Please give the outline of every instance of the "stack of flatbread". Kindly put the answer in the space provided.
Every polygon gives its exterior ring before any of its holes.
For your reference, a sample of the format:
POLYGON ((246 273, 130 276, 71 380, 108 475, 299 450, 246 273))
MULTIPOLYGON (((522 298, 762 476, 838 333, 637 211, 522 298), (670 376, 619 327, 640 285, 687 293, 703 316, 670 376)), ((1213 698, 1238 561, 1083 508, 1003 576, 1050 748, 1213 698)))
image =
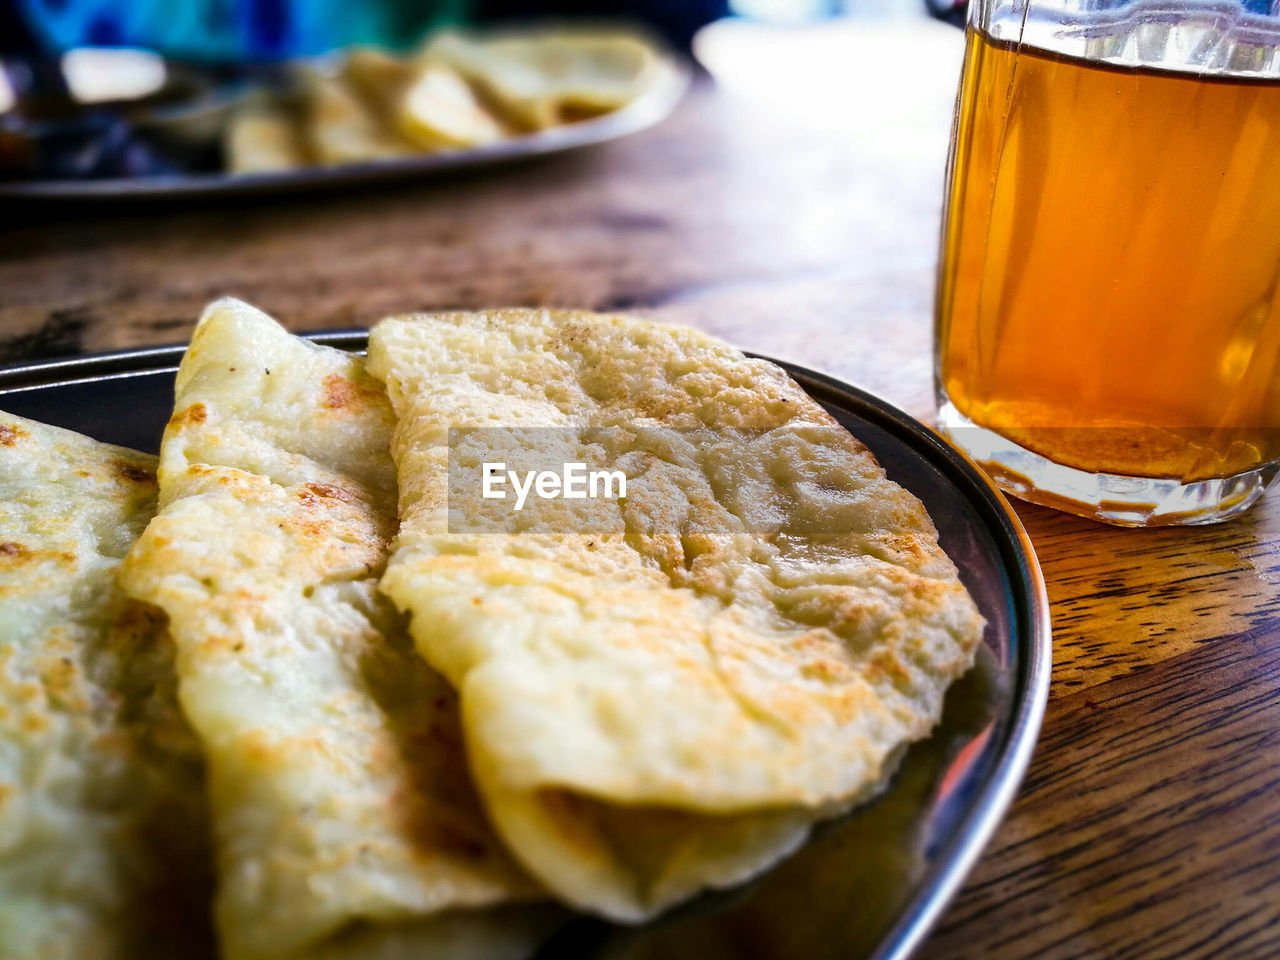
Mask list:
POLYGON ((137 958, 219 951, 224 958, 523 957, 572 907, 625 923, 641 921, 701 890, 739 884, 795 850, 814 823, 849 809, 883 785, 900 751, 935 725, 947 685, 971 665, 983 624, 920 503, 887 478, 872 456, 780 370, 694 331, 618 317, 522 310, 389 318, 372 331, 367 361, 296 338, 251 306, 225 299, 207 309, 177 375, 175 406, 157 461, 13 417, 0 417, 0 823, 0 957, 137 958), (590 504, 589 523, 569 510, 543 512, 539 527, 495 535, 470 524, 494 502, 452 487, 451 448, 461 433, 552 438, 556 455, 623 465, 627 496, 590 504))
POLYGON ((448 32, 435 35, 421 49, 406 57, 369 47, 355 47, 343 52, 338 69, 326 71, 312 65, 299 66, 292 88, 275 93, 263 91, 236 106, 223 137, 227 169, 237 173, 256 173, 384 160, 426 152, 477 147, 499 140, 602 115, 623 108, 670 76, 672 68, 654 42, 633 31, 602 28, 527 28, 485 33, 448 32))

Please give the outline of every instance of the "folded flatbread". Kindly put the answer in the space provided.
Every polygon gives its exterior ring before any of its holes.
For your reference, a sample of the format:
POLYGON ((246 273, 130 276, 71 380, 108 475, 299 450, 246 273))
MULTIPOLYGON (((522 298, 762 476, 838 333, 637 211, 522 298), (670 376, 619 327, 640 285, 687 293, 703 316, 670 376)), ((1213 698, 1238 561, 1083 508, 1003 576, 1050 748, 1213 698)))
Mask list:
POLYGON ((469 85, 451 66, 439 60, 417 62, 400 59, 374 48, 358 47, 348 51, 341 75, 388 126, 406 140, 427 151, 474 146, 499 139, 505 131, 479 101, 469 85))
POLYGON ((236 106, 228 118, 223 137, 223 148, 226 168, 233 173, 253 174, 294 170, 307 166, 310 161, 304 145, 297 110, 291 108, 280 98, 263 93, 236 106))
POLYGON ((212 874, 207 852, 202 755, 176 704, 172 646, 164 632, 162 615, 127 597, 115 582, 121 559, 156 510, 155 458, 101 443, 67 431, 0 413, 0 956, 8 960, 139 960, 146 957, 211 957, 212 939, 207 916, 212 874))
POLYGON ((375 590, 394 528, 396 484, 387 449, 392 416, 380 385, 365 373, 360 358, 293 338, 261 312, 226 299, 207 309, 177 375, 175 412, 164 434, 160 464, 160 511, 127 559, 122 581, 131 593, 165 610, 178 653, 181 704, 207 750, 219 880, 216 916, 225 958, 417 956, 430 946, 433 956, 510 956, 511 927, 461 921, 471 909, 536 896, 536 888, 499 847, 467 776, 453 691, 413 650, 396 612, 375 590))
POLYGON ((702 888, 739 882, 795 848, 812 822, 846 808, 882 784, 902 746, 926 735, 937 721, 946 686, 970 666, 984 624, 919 501, 888 478, 869 452, 780 370, 693 330, 592 314, 508 310, 391 318, 371 332, 368 368, 385 383, 398 419, 392 447, 399 473, 401 528, 381 587, 411 619, 416 648, 459 690, 469 762, 490 814, 513 854, 556 895, 581 908, 634 922, 702 888), (531 429, 566 457, 625 465, 627 497, 591 504, 578 527, 571 512, 543 513, 561 528, 505 535, 474 531, 467 522, 496 503, 449 485, 450 429, 504 427, 531 429))
POLYGON ((516 29, 478 34, 450 31, 434 35, 423 51, 424 62, 445 62, 476 86, 488 104, 518 129, 537 130, 619 109, 639 97, 657 81, 666 67, 651 44, 640 36, 628 31, 591 28, 553 30, 516 29))
POLYGON ((344 78, 327 76, 312 70, 305 70, 300 73, 302 143, 306 154, 320 165, 337 165, 384 160, 413 155, 418 149, 387 126, 374 110, 344 78))

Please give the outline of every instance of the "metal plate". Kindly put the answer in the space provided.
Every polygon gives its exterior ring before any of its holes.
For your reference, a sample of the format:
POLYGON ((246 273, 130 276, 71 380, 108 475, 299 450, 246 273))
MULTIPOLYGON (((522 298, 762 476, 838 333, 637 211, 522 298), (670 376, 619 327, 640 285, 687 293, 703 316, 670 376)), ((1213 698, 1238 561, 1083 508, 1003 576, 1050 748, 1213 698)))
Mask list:
POLYGON ((610 114, 472 148, 363 163, 254 174, 234 174, 217 172, 125 178, 73 180, 35 180, 0 182, 0 199, 126 201, 295 192, 422 177, 561 152, 609 141, 646 129, 670 115, 683 96, 690 82, 690 69, 684 60, 669 54, 659 80, 637 99, 610 114))
MULTIPOLYGON (((819 373, 782 362, 794 378, 873 451, 890 476, 925 502, 947 551, 989 623, 977 666, 949 690, 942 723, 930 739, 910 748, 888 791, 871 804, 817 829, 802 849, 759 879, 734 890, 706 895, 642 927, 625 928, 582 916, 558 930, 539 950, 536 960, 657 960, 750 958, 754 960, 904 960, 919 945, 976 860, 1015 795, 1035 743, 1047 697, 1051 661, 1048 605, 1038 565, 1020 522, 1001 495, 971 462, 910 416, 870 394, 819 373)), ((77 430, 101 440, 154 451, 171 409, 174 372, 184 348, 166 347, 0 369, 0 409, 77 430)), ((365 348, 365 332, 314 335, 314 340, 356 352, 365 348)))

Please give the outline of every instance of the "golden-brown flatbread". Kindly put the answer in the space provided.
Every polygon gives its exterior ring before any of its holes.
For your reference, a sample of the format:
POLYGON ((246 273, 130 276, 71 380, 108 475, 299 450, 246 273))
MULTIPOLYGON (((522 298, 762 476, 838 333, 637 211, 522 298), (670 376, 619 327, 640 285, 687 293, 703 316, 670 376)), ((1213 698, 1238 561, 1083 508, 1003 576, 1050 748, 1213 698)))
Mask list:
POLYGON ((494 117, 483 107, 466 81, 450 65, 438 60, 417 62, 400 59, 380 50, 358 47, 349 51, 344 62, 343 77, 373 108, 386 125, 406 140, 427 151, 476 146, 502 138, 504 130, 494 117))
POLYGON ((475 956, 476 945, 502 939, 461 914, 538 894, 537 888, 507 856, 489 827, 467 774, 454 694, 448 684, 415 655, 397 613, 375 591, 395 525, 395 478, 387 450, 392 418, 383 390, 364 370, 360 358, 294 338, 264 314, 238 301, 222 300, 208 308, 178 371, 175 412, 164 434, 160 464, 160 510, 128 557, 122 581, 131 593, 164 609, 177 648, 181 703, 208 754, 219 873, 217 924, 226 959, 387 956, 386 944, 462 944, 452 956, 475 956))
POLYGON ((656 82, 666 68, 653 46, 642 37, 628 30, 580 27, 569 29, 526 28, 481 33, 445 32, 433 36, 421 54, 426 61, 447 63, 478 88, 487 102, 517 129, 538 130, 620 109, 642 95, 656 82))
POLYGON ((881 785, 903 745, 926 735, 937 721, 947 684, 970 666, 984 625, 919 500, 888 479, 871 454, 779 369, 692 330, 612 316, 527 310, 400 317, 384 321, 370 334, 369 369, 386 384, 398 420, 392 445, 399 475, 401 528, 381 587, 411 618, 417 649, 459 690, 469 761, 491 817, 515 856, 552 891, 577 907, 636 921, 702 888, 739 882, 796 847, 813 821, 845 809, 881 785), (450 443, 474 462, 484 457, 456 439, 458 427, 488 441, 503 461, 519 431, 525 429, 537 456, 625 467, 625 498, 546 502, 530 519, 450 476, 450 443), (492 533, 501 508, 512 526, 492 533))
POLYGON ((302 141, 307 154, 318 164, 328 166, 377 161, 409 156, 419 152, 417 148, 389 127, 371 106, 364 101, 345 78, 324 75, 314 71, 304 71, 300 74, 302 130, 302 141))
POLYGON ((297 111, 289 107, 282 99, 263 95, 239 104, 229 116, 223 138, 225 165, 229 172, 247 174, 280 172, 303 168, 309 164, 309 157, 304 143, 297 111))
POLYGON ((173 650, 158 612, 128 598, 115 582, 121 559, 156 510, 155 458, 0 412, 0 956, 7 960, 136 960, 213 955, 207 902, 213 888, 206 837, 203 757, 176 701, 173 650))

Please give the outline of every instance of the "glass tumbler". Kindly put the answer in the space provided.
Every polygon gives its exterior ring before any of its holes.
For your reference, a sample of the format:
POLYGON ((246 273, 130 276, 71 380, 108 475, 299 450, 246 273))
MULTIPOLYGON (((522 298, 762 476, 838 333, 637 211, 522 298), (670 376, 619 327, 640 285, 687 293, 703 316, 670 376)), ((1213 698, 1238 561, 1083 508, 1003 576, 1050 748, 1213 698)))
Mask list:
POLYGON ((1280 0, 972 0, 949 164, 936 305, 935 376, 941 429, 1012 495, 1093 518, 1131 526, 1204 523, 1227 519, 1254 504, 1280 468, 1280 0))

